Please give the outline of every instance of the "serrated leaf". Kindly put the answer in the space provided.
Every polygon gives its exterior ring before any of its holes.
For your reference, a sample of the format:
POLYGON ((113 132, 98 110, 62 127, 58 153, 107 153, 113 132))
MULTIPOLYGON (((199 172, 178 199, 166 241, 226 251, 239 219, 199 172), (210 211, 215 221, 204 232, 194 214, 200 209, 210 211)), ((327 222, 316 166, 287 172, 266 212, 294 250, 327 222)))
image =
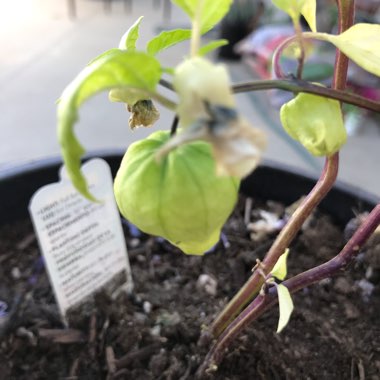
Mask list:
POLYGON ((314 32, 316 31, 316 0, 272 0, 273 3, 279 8, 285 12, 290 16, 293 21, 298 21, 300 15, 303 15, 309 25, 311 30, 314 32))
POLYGON ((217 0, 219 1, 211 0, 172 0, 172 2, 184 10, 185 13, 187 13, 191 20, 194 20, 199 11, 200 17, 200 28, 202 33, 205 33, 213 28, 228 12, 232 3, 232 0, 217 0))
POLYGON ((322 34, 324 38, 332 43, 354 62, 367 71, 375 75, 380 76, 380 25, 374 24, 369 24, 361 23, 353 26, 343 33, 339 35, 322 34))
POLYGON ((80 170, 80 159, 85 150, 75 136, 73 129, 74 125, 78 118, 78 110, 82 103, 92 96, 102 91, 117 88, 129 87, 143 89, 149 91, 153 91, 161 76, 161 70, 159 62, 153 57, 145 53, 137 52, 131 52, 114 49, 108 54, 104 54, 87 66, 79 74, 67 87, 64 91, 60 99, 58 106, 58 133, 62 151, 63 158, 69 175, 74 185, 81 194, 89 199, 94 200, 88 189, 87 184, 80 170))
POLYGON ((289 249, 287 248, 283 254, 281 255, 273 268, 270 274, 280 280, 284 280, 286 278, 287 272, 287 257, 289 253, 289 249))
POLYGON ((289 291, 286 286, 280 284, 275 287, 277 287, 277 291, 279 304, 279 320, 277 329, 276 333, 280 333, 288 323, 294 308, 293 302, 289 291))
POLYGON ((290 136, 301 143, 313 156, 328 156, 338 151, 345 143, 347 139, 347 133, 345 129, 340 105, 338 101, 314 95, 304 93, 300 93, 294 99, 283 105, 280 111, 280 116, 283 127, 290 136))
POLYGON ((222 46, 224 46, 228 44, 229 43, 228 40, 224 39, 221 39, 213 41, 201 47, 198 52, 199 55, 203 56, 216 49, 222 46))
POLYGON ((181 29, 174 29, 176 30, 164 31, 160 33, 160 34, 149 41, 146 48, 148 53, 154 55, 161 51, 181 42, 187 40, 191 38, 191 30, 181 29))
POLYGON ((144 16, 140 16, 137 20, 127 31, 122 37, 119 43, 119 49, 125 49, 129 51, 134 51, 136 48, 136 42, 139 36, 139 27, 141 22, 144 16))

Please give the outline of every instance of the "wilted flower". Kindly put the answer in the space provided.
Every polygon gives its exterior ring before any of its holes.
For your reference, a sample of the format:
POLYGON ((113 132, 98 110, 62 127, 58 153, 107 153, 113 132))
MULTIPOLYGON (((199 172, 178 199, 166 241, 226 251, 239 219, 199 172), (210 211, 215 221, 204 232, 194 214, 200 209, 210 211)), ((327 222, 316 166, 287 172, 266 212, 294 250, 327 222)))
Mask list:
POLYGON ((129 121, 129 125, 132 130, 139 127, 150 127, 158 120, 160 115, 153 102, 149 99, 143 99, 143 94, 138 90, 132 88, 124 89, 114 88, 109 93, 109 97, 110 101, 115 102, 120 102, 125 103, 127 109, 131 114, 129 121))
POLYGON ((249 174, 258 164, 260 160, 262 152, 266 145, 266 139, 264 133, 257 129, 252 127, 242 118, 237 113, 234 109, 206 104, 210 116, 209 119, 199 119, 192 125, 179 133, 168 141, 156 154, 157 160, 168 154, 171 150, 181 145, 192 141, 201 140, 207 141, 211 144, 219 175, 230 175, 238 178, 242 178, 249 174))
POLYGON ((236 112, 234 96, 231 91, 229 75, 225 66, 221 64, 216 65, 201 57, 195 57, 187 60, 177 67, 174 78, 173 85, 180 99, 177 112, 182 131, 168 141, 156 154, 157 159, 161 158, 173 149, 183 144, 197 140, 204 140, 211 144, 216 164, 217 174, 222 175, 228 175, 241 178, 249 174, 259 163, 262 152, 266 145, 266 138, 260 130, 253 128, 236 112))
POLYGON ((150 127, 158 120, 160 115, 158 111, 151 100, 141 100, 132 105, 127 105, 127 108, 131 115, 129 119, 129 125, 132 130, 138 127, 150 127))
POLYGON ((194 57, 183 62, 176 68, 173 81, 173 85, 179 97, 180 102, 177 111, 179 118, 181 127, 187 127, 191 125, 198 119, 208 117, 207 109, 203 106, 206 102, 212 105, 217 105, 232 109, 235 108, 235 100, 230 88, 230 79, 225 65, 221 64, 215 64, 201 57, 194 57))

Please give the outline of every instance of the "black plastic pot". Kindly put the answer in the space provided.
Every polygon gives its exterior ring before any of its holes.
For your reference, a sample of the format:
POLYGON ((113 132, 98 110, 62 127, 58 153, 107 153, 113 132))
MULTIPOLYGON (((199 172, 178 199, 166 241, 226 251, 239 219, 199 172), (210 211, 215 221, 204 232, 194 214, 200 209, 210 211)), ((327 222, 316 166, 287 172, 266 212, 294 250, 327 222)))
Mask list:
MULTIPOLYGON (((51 158, 37 161, 6 170, 0 171, 0 225, 28 216, 28 204, 34 192, 44 185, 58 181, 58 171, 62 163, 61 158, 51 158)), ((316 180, 301 172, 273 162, 264 162, 256 171, 244 180, 241 186, 241 191, 246 195, 259 197, 263 199, 270 199, 288 204, 292 203, 310 191, 316 180)), ((379 198, 364 191, 338 182, 319 207, 335 218, 338 223, 343 224, 354 216, 354 211, 361 211, 370 210, 375 204, 379 202, 379 198)), ((123 151, 119 150, 112 151, 98 151, 87 155, 85 159, 96 157, 101 157, 107 161, 114 176, 117 171, 123 155, 123 151)))

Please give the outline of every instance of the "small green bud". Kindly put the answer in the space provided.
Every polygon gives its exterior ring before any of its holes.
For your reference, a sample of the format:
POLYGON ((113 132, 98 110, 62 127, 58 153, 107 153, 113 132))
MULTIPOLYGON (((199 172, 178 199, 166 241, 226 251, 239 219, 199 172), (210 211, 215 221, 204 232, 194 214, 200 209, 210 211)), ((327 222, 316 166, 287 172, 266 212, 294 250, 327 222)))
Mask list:
POLYGON ((283 127, 292 138, 298 141, 314 156, 328 156, 338 151, 345 143, 347 139, 347 134, 344 125, 342 112, 338 101, 304 93, 300 93, 293 99, 289 102, 283 105, 280 112, 280 116, 283 127))
POLYGON ((178 247, 187 254, 202 254, 212 247, 219 240, 221 228, 232 211, 237 200, 239 181, 231 176, 216 176, 215 163, 212 154, 210 145, 204 142, 194 142, 180 146, 170 152, 158 162, 155 158, 156 152, 170 139, 169 131, 157 131, 145 139, 132 144, 129 148, 124 157, 114 183, 114 190, 117 204, 123 216, 143 231, 150 234, 163 237, 178 247))

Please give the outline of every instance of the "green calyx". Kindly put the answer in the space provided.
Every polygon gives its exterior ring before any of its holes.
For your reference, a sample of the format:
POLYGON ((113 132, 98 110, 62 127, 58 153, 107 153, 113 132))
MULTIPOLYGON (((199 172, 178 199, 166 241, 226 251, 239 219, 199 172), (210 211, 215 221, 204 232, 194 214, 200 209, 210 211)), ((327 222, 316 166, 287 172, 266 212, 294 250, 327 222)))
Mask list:
POLYGON ((221 229, 234 207, 237 200, 239 181, 233 177, 223 176, 217 176, 215 172, 215 164, 209 144, 198 141, 181 146, 171 152, 158 163, 155 158, 155 153, 170 137, 169 131, 157 131, 145 139, 131 145, 125 155, 115 179, 114 190, 117 204, 123 216, 146 233, 163 237, 178 247, 187 254, 201 255, 218 242, 220 235, 221 229))
POLYGON ((342 112, 338 101, 310 94, 300 93, 294 99, 283 105, 280 112, 280 116, 283 127, 292 138, 298 141, 314 156, 330 156, 336 152, 346 143, 347 135, 344 125, 342 112))

